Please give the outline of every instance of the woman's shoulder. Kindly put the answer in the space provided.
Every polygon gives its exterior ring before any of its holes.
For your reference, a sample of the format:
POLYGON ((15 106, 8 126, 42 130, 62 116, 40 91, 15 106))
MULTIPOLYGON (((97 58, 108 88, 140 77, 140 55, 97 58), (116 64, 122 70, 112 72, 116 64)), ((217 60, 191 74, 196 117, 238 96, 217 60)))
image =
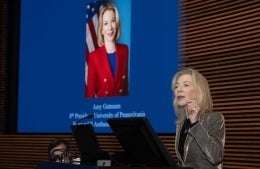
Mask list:
POLYGON ((204 113, 200 116, 199 120, 201 123, 202 124, 205 126, 210 126, 208 127, 212 126, 212 127, 216 124, 223 125, 221 124, 225 123, 225 120, 223 115, 221 114, 223 113, 217 112, 207 112, 209 113, 204 113))
POLYGON ((205 112, 205 117, 209 120, 214 120, 212 121, 219 120, 224 120, 224 118, 223 114, 219 112, 213 111, 214 112, 206 113, 205 112))
POLYGON ((116 44, 117 48, 128 48, 128 45, 120 43, 118 43, 116 44))
POLYGON ((105 48, 106 47, 102 46, 95 49, 95 50, 89 53, 89 56, 96 55, 100 55, 100 53, 104 53, 105 52, 105 48))
POLYGON ((200 117, 201 121, 202 119, 207 120, 211 120, 217 119, 221 120, 219 119, 224 119, 224 115, 223 117, 222 113, 214 111, 210 112, 209 112, 201 114, 200 117))

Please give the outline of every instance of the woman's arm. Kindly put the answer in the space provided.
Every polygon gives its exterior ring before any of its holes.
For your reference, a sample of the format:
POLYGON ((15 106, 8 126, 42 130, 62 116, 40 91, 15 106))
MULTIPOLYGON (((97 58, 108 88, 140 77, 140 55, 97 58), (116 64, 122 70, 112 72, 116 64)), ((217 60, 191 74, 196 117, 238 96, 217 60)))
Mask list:
POLYGON ((224 117, 223 115, 219 113, 213 112, 214 113, 207 114, 206 118, 198 120, 200 121, 190 129, 190 133, 195 139, 201 150, 208 160, 214 165, 221 163, 223 160, 224 153, 225 137, 225 122, 224 117))

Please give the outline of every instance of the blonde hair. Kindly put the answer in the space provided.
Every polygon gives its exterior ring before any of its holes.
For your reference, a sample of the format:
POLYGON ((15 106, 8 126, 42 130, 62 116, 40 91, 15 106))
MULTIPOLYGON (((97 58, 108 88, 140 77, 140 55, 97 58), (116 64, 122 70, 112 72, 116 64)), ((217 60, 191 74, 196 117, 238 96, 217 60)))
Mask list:
MULTIPOLYGON (((191 75, 192 81, 193 84, 197 94, 197 102, 200 106, 200 113, 208 113, 212 112, 213 106, 212 98, 211 95, 209 85, 206 78, 199 72, 197 70, 190 68, 184 68, 176 73, 173 78, 172 81, 171 88, 173 93, 174 93, 176 84, 180 76, 187 74, 187 75, 191 75)), ((175 96, 173 102, 174 109, 178 119, 177 118, 177 123, 183 121, 185 118, 185 111, 184 107, 180 106, 178 106, 177 101, 175 96)))
POLYGON ((103 16, 105 12, 110 10, 114 11, 116 19, 116 26, 117 28, 116 33, 115 40, 118 40, 120 36, 121 32, 121 27, 120 23, 119 14, 117 9, 115 5, 111 3, 107 3, 103 5, 100 11, 98 19, 98 28, 97 37, 98 45, 100 46, 104 45, 104 38, 102 34, 103 24, 103 16))

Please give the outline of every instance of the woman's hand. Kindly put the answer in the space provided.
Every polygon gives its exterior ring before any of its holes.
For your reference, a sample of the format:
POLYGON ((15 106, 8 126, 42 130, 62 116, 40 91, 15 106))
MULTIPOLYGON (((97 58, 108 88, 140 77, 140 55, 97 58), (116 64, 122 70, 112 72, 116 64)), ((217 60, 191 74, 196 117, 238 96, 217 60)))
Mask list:
POLYGON ((198 121, 199 114, 200 110, 200 106, 198 105, 196 100, 189 100, 188 102, 187 100, 186 107, 186 115, 188 119, 189 119, 191 124, 192 124, 198 121))

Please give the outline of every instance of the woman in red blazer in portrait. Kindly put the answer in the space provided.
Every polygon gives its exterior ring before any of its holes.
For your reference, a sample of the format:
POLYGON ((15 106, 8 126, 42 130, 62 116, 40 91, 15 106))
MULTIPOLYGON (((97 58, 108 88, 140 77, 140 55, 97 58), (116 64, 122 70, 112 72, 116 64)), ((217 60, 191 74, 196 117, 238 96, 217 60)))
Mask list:
POLYGON ((123 44, 116 43, 120 36, 121 31, 120 26, 119 15, 115 5, 110 3, 106 3, 100 11, 98 27, 98 42, 99 48, 94 51, 90 53, 87 59, 88 69, 87 84, 87 88, 86 93, 88 98, 103 97, 119 96, 123 96, 128 95, 128 46, 123 44))

